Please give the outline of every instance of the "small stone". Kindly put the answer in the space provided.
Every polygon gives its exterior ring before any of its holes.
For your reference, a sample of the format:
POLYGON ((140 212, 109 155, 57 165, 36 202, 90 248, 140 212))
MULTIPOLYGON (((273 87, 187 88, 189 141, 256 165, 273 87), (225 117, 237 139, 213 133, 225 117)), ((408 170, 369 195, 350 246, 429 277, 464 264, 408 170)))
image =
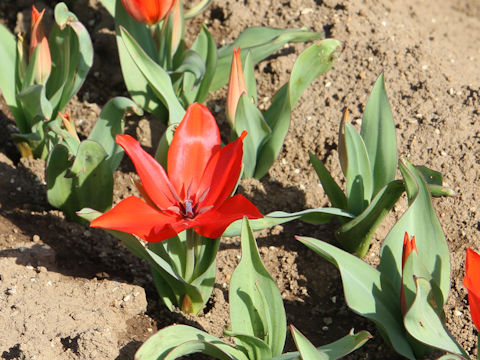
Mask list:
POLYGON ((40 236, 38 234, 34 234, 36 235, 33 235, 32 240, 33 242, 37 242, 40 241, 40 236))
POLYGON ((336 296, 332 296, 331 299, 332 303, 336 304, 337 298, 336 296))
POLYGON ((17 293, 17 286, 13 286, 9 288, 7 288, 7 290, 5 292, 6 295, 13 295, 17 293))
POLYGON ((460 317, 458 316, 463 316, 463 313, 461 311, 457 310, 455 310, 454 313, 455 316, 460 317))
POLYGON ((129 295, 127 295, 123 297, 123 301, 126 302, 128 302, 130 300, 131 296, 129 295))
POLYGON ((322 329, 324 331, 328 331, 329 329, 329 327, 327 326, 323 326, 322 329))

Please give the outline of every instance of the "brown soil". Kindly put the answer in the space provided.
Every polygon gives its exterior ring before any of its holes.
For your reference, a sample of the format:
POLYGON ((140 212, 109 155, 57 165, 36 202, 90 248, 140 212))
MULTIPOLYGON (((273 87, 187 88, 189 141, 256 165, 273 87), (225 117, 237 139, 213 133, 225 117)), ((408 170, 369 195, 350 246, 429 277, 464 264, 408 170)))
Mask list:
MULTIPOLYGON (((480 56, 480 4, 474 0, 428 2, 383 0, 368 1, 316 0, 223 1, 214 0, 203 16, 191 21, 188 34, 191 38, 204 20, 219 44, 229 43, 247 26, 297 27, 304 25, 345 42, 345 48, 332 71, 314 83, 303 96, 293 114, 293 122, 278 161, 262 181, 244 181, 240 189, 264 212, 276 210, 292 211, 329 205, 308 159, 308 151, 315 152, 340 182, 341 174, 337 159, 337 130, 342 108, 348 107, 354 119, 359 119, 371 88, 380 72, 385 71, 386 84, 396 123, 399 152, 417 164, 424 164, 442 172, 448 185, 458 193, 458 197, 434 200, 451 252, 452 270, 451 295, 445 309, 450 330, 463 347, 473 355, 477 354, 476 337, 467 306, 466 290, 462 286, 464 256, 467 245, 479 251, 480 211, 477 207, 480 190, 480 131, 479 110, 480 72, 476 69, 480 56)), ((198 317, 186 317, 177 312, 171 313, 158 301, 147 265, 133 256, 115 239, 103 232, 69 222, 46 202, 43 161, 20 159, 8 133, 15 130, 11 115, 2 99, 0 112, 0 357, 6 359, 131 359, 138 346, 155 331, 173 323, 187 323, 219 336, 228 321, 228 279, 239 259, 239 239, 224 239, 219 254, 217 284, 204 314, 198 317)), ((351 313, 345 306, 340 278, 336 269, 295 241, 292 235, 301 234, 328 240, 332 239, 334 224, 314 226, 296 222, 259 233, 257 239, 263 259, 281 290, 290 323, 294 324, 317 346, 330 342, 346 334, 350 328, 369 330, 375 337, 349 359, 399 359, 382 340, 372 324, 351 313)), ((117 61, 112 20, 96 0, 75 0, 73 9, 91 33, 96 51, 95 64, 84 86, 69 108, 81 132, 86 135, 105 101, 116 95, 126 95, 117 61)), ((257 67, 260 104, 268 104, 273 92, 286 81, 294 61, 305 45, 287 46, 257 67)), ((31 1, 0 1, 0 21, 13 30, 19 30, 23 21, 28 21, 31 1)), ((128 132, 136 136, 151 151, 160 135, 157 124, 133 117, 128 119, 128 132)), ((125 159, 116 175, 115 202, 134 191, 131 185, 132 165, 125 159)), ((366 261, 377 263, 379 243, 405 208, 404 198, 379 231, 366 261)), ((225 91, 219 91, 207 104, 223 124, 225 91)), ((36 5, 52 9, 55 1, 45 1, 36 5)), ((289 337, 286 349, 294 348, 289 337)))

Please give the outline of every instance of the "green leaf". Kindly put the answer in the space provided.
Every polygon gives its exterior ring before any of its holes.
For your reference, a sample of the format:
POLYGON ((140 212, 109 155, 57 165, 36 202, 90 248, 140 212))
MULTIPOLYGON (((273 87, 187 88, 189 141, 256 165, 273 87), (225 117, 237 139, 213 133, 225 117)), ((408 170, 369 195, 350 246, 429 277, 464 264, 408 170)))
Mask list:
POLYGON ((356 215, 360 214, 368 205, 372 197, 373 189, 373 181, 371 167, 366 147, 361 137, 355 129, 350 123, 346 123, 344 128, 345 132, 345 141, 348 163, 346 171, 346 190, 348 202, 348 207, 349 211, 356 215))
MULTIPOLYGON (((32 119, 34 122, 46 120, 51 120, 53 111, 52 104, 48 100, 45 94, 45 86, 40 84, 32 85, 22 90, 17 96, 18 101, 20 102, 28 118, 32 119)), ((29 125, 32 126, 33 122, 29 125)))
MULTIPOLYGON (((84 140, 80 145, 74 161, 70 170, 74 181, 72 190, 78 200, 78 207, 73 210, 77 211, 85 207, 93 208, 103 212, 111 208, 113 197, 113 173, 109 165, 105 160, 107 155, 100 144, 91 140, 84 140)), ((76 219, 75 213, 70 215, 76 219)))
MULTIPOLYGON (((137 42, 134 37, 127 32, 125 28, 121 27, 120 30, 121 38, 126 48, 134 62, 145 78, 157 97, 160 98, 163 103, 169 110, 169 124, 180 123, 186 111, 181 106, 173 89, 171 81, 169 76, 163 68, 155 62, 148 55, 137 42)), ((135 98, 133 99, 138 103, 135 98)))
POLYGON ((48 202, 54 207, 60 209, 64 209, 65 212, 70 214, 79 209, 74 198, 72 193, 73 179, 65 177, 67 171, 71 166, 74 160, 70 160, 68 148, 65 145, 57 144, 50 153, 47 160, 46 169, 47 195, 48 202))
POLYGON ((430 169, 427 167, 419 165, 418 165, 414 167, 424 176, 425 182, 429 185, 439 185, 439 186, 443 185, 443 177, 441 173, 437 171, 430 169))
POLYGON ((305 89, 320 75, 329 71, 333 65, 334 60, 338 57, 337 50, 342 44, 341 42, 333 39, 325 39, 309 47, 300 54, 293 67, 289 83, 290 108, 293 109, 305 89))
POLYGON ((326 360, 329 358, 324 353, 318 352, 314 345, 299 331, 291 324, 290 329, 296 346, 299 351, 300 355, 303 360, 326 360))
MULTIPOLYGON (((205 332, 186 325, 171 325, 159 331, 148 339, 139 349, 135 355, 135 360, 158 360, 165 359, 166 356, 180 356, 181 354, 177 352, 170 353, 183 344, 189 342, 196 342, 201 341, 209 343, 209 351, 212 350, 210 346, 214 346, 222 352, 231 356, 231 359, 240 360, 249 360, 245 354, 231 345, 205 332)), ((192 346, 184 347, 185 354, 191 353, 192 346)), ((198 350, 202 350, 202 347, 196 344, 198 350)), ((212 356, 220 356, 220 352, 212 356)), ((229 359, 228 358, 216 357, 220 359, 229 359)))
POLYGON ((450 288, 450 271, 449 250, 439 221, 436 216, 424 178, 414 166, 404 159, 399 165, 404 179, 410 206, 389 233, 382 246, 379 270, 383 273, 388 275, 392 284, 399 294, 401 282, 403 241, 405 232, 416 238, 416 245, 422 261, 435 282, 439 285, 443 298, 442 305, 446 302, 450 288))
POLYGON ((236 359, 225 351, 219 348, 215 345, 205 341, 201 340, 194 340, 192 341, 184 342, 169 352, 163 359, 166 360, 171 360, 176 359, 182 356, 197 353, 202 353, 213 357, 217 359, 224 360, 231 360, 236 359))
POLYGON ((93 63, 93 46, 89 34, 87 30, 74 14, 70 12, 64 3, 58 3, 55 8, 55 18, 56 22, 50 34, 49 41, 52 58, 52 71, 46 85, 46 92, 47 96, 51 101, 54 108, 54 113, 62 112, 64 108, 71 99, 78 91, 82 85, 93 63))
POLYGON ((252 102, 247 94, 242 94, 238 102, 233 129, 235 133, 235 138, 240 137, 243 131, 247 131, 247 135, 243 142, 243 163, 244 165, 243 178, 249 178, 253 177, 257 160, 258 152, 262 145, 271 134, 271 130, 263 117, 262 113, 258 109, 252 102))
POLYGON ((218 50, 218 59, 217 70, 210 88, 212 92, 218 90, 228 82, 228 76, 232 59, 233 51, 233 47, 242 48, 242 63, 245 63, 245 57, 248 51, 252 51, 253 63, 256 64, 282 48, 287 42, 304 42, 316 40, 324 36, 323 32, 311 32, 305 27, 297 29, 280 29, 265 27, 251 27, 242 32, 233 43, 218 50))
POLYGON ((242 256, 239 264, 232 274, 229 296, 232 328, 233 332, 254 336, 263 340, 269 345, 273 356, 281 354, 285 342, 286 330, 286 318, 282 298, 275 282, 263 265, 259 255, 257 245, 248 221, 244 219, 241 238, 242 256))
POLYGON ((194 77, 194 81, 193 86, 197 86, 200 82, 205 74, 206 70, 206 66, 202 57, 194 50, 191 49, 186 51, 183 55, 184 57, 183 61, 178 68, 175 69, 174 74, 182 74, 187 72, 192 74, 194 77))
POLYGON ((119 164, 123 156, 123 151, 119 145, 117 145, 115 141, 116 135, 123 133, 124 127, 123 117, 126 110, 129 109, 133 110, 138 115, 142 115, 143 111, 130 99, 123 97, 115 97, 107 102, 107 103, 103 108, 100 115, 95 124, 88 138, 101 144, 107 154, 106 162, 108 163, 112 171, 115 171, 119 164))
POLYGON ((361 136, 365 144, 370 162, 373 175, 373 194, 376 194, 381 188, 394 179, 397 165, 397 156, 395 126, 393 117, 388 99, 386 94, 383 74, 381 74, 377 80, 371 93, 363 115, 361 130, 361 136))
POLYGON ((230 331, 224 330, 224 336, 234 337, 237 341, 237 348, 242 350, 247 355, 249 360, 258 360, 271 359, 272 355, 271 351, 268 345, 262 340, 256 337, 250 335, 235 333, 230 331))
POLYGON ((272 131, 271 135, 264 144, 260 150, 257 160, 257 165, 255 171, 254 178, 259 179, 266 175, 269 169, 276 159, 281 149, 290 124, 291 111, 288 93, 288 84, 285 84, 274 96, 271 105, 264 114, 264 117, 268 125, 272 131))
POLYGON ((243 64, 244 75, 247 91, 248 96, 251 98, 254 104, 258 104, 257 87, 254 68, 255 64, 253 62, 253 57, 250 51, 246 54, 244 66, 243 64))
POLYGON ((203 12, 208 6, 211 2, 211 0, 200 0, 197 4, 189 9, 185 14, 185 18, 188 19, 196 16, 203 12))
POLYGON ((335 233, 337 239, 344 249, 352 253, 361 258, 365 256, 368 251, 372 237, 377 227, 383 219, 393 207, 404 190, 403 182, 397 180, 389 183, 382 188, 375 196, 372 201, 364 211, 352 220, 341 226, 335 233))
POLYGON ((135 62, 135 55, 133 58, 124 43, 121 31, 122 27, 138 42, 138 46, 155 62, 157 61, 157 53, 156 46, 152 37, 149 27, 134 20, 125 10, 120 0, 116 0, 114 17, 116 22, 115 29, 120 62, 124 81, 132 99, 144 109, 154 115, 165 123, 167 123, 169 119, 163 118, 164 114, 163 110, 165 107, 161 100, 150 86, 148 80, 148 76, 144 75, 135 62))
POLYGON ((322 185, 322 186, 330 201, 333 207, 346 210, 347 208, 347 199, 343 191, 335 181, 323 164, 320 160, 316 158, 314 154, 309 153, 310 160, 322 185))
POLYGON ((401 317, 401 313, 399 305, 399 297, 388 279, 383 276, 380 272, 357 257, 329 244, 312 238, 302 237, 297 237, 298 240, 338 268, 341 274, 346 304, 355 312, 375 322, 382 335, 393 347, 398 353, 410 359, 416 359, 406 337, 401 317))
MULTIPOLYGON (((257 231, 269 228, 280 224, 299 219, 306 222, 314 224, 320 224, 328 222, 335 216, 348 219, 352 219, 354 216, 341 209, 331 208, 319 208, 315 209, 310 209, 293 213, 289 213, 281 211, 276 211, 268 214, 264 217, 259 219, 249 220, 249 223, 253 231, 257 231)), ((240 236, 242 229, 242 220, 238 220, 229 225, 222 236, 240 236)))
POLYGON ((100 0, 101 5, 102 4, 112 17, 114 17, 115 16, 115 12, 116 0, 100 0))
POLYGON ((184 74, 183 85, 183 93, 181 94, 184 98, 187 104, 191 104, 195 102, 203 103, 208 95, 210 86, 211 83, 216 70, 217 58, 217 51, 215 41, 205 25, 202 25, 202 28, 191 48, 199 54, 205 63, 205 73, 199 85, 195 86, 195 79, 194 75, 187 73, 184 74))
POLYGON ((19 128, 20 132, 24 133, 29 131, 24 118, 22 111, 17 105, 16 92, 16 83, 17 73, 16 69, 17 55, 17 49, 15 37, 3 24, 0 24, 0 62, 2 65, 2 71, 0 71, 0 87, 1 93, 10 109, 19 128))
POLYGON ((428 280, 420 277, 416 279, 417 290, 415 299, 412 305, 406 314, 404 320, 405 327, 409 334, 419 341, 430 346, 468 358, 468 354, 464 350, 453 338, 444 325, 431 305, 431 286, 428 280))

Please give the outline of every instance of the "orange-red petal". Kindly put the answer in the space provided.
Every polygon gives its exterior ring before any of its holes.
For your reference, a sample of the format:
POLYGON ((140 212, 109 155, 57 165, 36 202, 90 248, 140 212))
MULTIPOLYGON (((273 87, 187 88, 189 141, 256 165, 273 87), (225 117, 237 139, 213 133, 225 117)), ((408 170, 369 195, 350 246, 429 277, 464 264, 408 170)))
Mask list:
POLYGON ((221 236, 225 230, 232 222, 242 218, 245 216, 250 219, 262 218, 263 216, 253 203, 252 203, 242 195, 239 194, 232 197, 227 200, 220 206, 204 213, 200 215, 195 219, 197 224, 193 229, 200 235, 211 238, 217 238, 221 236))
POLYGON ((163 168, 152 156, 142 149, 139 143, 135 139, 128 135, 117 135, 116 142, 123 148, 134 164, 144 189, 150 198, 156 205, 160 209, 166 210, 177 202, 172 191, 173 188, 163 168))
POLYGON ((149 242, 158 242, 174 236, 188 227, 188 223, 174 216, 170 216, 160 212, 149 205, 139 198, 130 196, 119 203, 113 208, 91 222, 90 226, 97 228, 102 228, 116 230, 137 235, 141 238, 149 242))
POLYGON ((201 180, 201 184, 198 191, 200 195, 207 190, 208 192, 204 200, 199 203, 199 208, 212 205, 216 207, 220 205, 230 196, 236 185, 241 172, 243 153, 243 139, 246 135, 245 131, 242 136, 233 142, 228 144, 219 151, 212 157, 207 166, 201 180))
POLYGON ((468 296, 472 320, 478 330, 480 330, 480 255, 470 248, 467 248, 465 271, 466 273, 463 282, 468 291, 468 296))
POLYGON ((200 180, 210 159, 220 148, 221 141, 217 123, 210 111, 205 106, 195 103, 189 106, 183 119, 178 126, 175 132, 168 151, 167 170, 170 179, 182 199, 189 186, 191 193, 196 193, 199 185, 200 180))
POLYGON ((137 21, 142 23, 151 25, 157 23, 165 17, 170 11, 176 0, 121 0, 124 7, 130 15, 137 21))

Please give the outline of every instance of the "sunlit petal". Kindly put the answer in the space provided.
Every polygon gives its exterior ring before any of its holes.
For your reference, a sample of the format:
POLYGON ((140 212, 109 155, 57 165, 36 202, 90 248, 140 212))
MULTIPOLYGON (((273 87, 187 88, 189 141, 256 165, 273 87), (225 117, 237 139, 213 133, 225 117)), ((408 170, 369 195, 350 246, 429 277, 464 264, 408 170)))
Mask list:
POLYGON ((169 148, 168 155, 167 166, 169 178, 182 199, 189 186, 192 193, 196 193, 201 177, 210 159, 220 148, 220 135, 216 121, 208 109, 205 106, 195 103, 188 108, 184 118, 179 125, 176 130, 169 148))

